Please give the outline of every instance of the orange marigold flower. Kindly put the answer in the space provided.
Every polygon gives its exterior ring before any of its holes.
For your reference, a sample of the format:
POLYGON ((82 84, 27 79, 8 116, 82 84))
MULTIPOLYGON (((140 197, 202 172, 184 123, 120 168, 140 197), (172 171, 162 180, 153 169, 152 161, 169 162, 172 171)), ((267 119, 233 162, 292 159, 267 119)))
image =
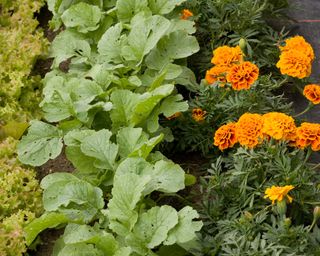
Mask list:
POLYGON ((170 120, 175 119, 182 115, 182 113, 180 112, 176 112, 176 113, 168 117, 165 118, 168 120, 170 120))
POLYGON ((204 111, 200 108, 196 108, 192 110, 192 117, 196 122, 200 122, 204 120, 206 113, 206 111, 204 111))
POLYGON ((263 119, 261 115, 257 114, 245 113, 240 118, 236 124, 236 135, 237 139, 240 144, 240 145, 245 146, 249 148, 253 148, 261 142, 263 138, 262 127, 263 129, 263 119))
POLYGON ((186 9, 185 8, 182 12, 181 17, 181 19, 186 20, 189 18, 193 16, 193 14, 190 10, 186 9))
POLYGON ((292 50, 297 50, 303 53, 312 61, 313 61, 315 57, 313 49, 311 45, 307 42, 305 40, 302 36, 296 36, 285 40, 285 46, 281 46, 279 47, 282 52, 288 51, 294 49, 292 50))
POLYGON ((205 80, 210 84, 212 84, 215 82, 220 82, 220 84, 219 85, 223 87, 227 81, 226 80, 226 75, 230 68, 227 66, 215 66, 206 72, 205 80))
POLYGON ((231 83, 234 90, 236 90, 249 89, 252 84, 258 79, 259 72, 259 68, 254 64, 250 62, 246 61, 238 65, 233 66, 230 70, 227 75, 227 81, 231 83))
POLYGON ((219 148, 222 152, 223 150, 234 146, 234 145, 237 141, 236 136, 236 127, 235 123, 230 123, 220 127, 215 133, 214 138, 214 145, 219 147, 219 148))
POLYGON ((210 62, 218 66, 226 66, 230 67, 235 64, 237 64, 243 61, 243 54, 240 47, 239 46, 233 47, 225 46, 223 46, 219 47, 213 51, 213 57, 210 62))
POLYGON ((320 124, 303 122, 300 127, 297 128, 297 133, 296 146, 303 149, 311 145, 312 150, 316 151, 320 151, 320 124))
POLYGON ((305 86, 304 89, 303 93, 306 98, 314 104, 319 104, 320 102, 320 85, 312 84, 305 86))
POLYGON ((267 188, 265 191, 265 195, 264 198, 269 198, 272 202, 273 205, 275 201, 281 202, 284 198, 287 198, 289 203, 293 202, 293 198, 287 194, 291 191, 291 190, 295 188, 295 187, 291 185, 287 185, 283 187, 277 186, 272 186, 271 188, 267 188))
POLYGON ((296 77, 300 79, 310 76, 311 72, 312 65, 310 58, 302 52, 298 50, 289 50, 281 53, 280 58, 277 64, 276 65, 280 70, 281 74, 285 74, 290 76, 292 77, 296 77))
POLYGON ((287 115, 283 113, 273 112, 269 112, 271 113, 264 114, 263 117, 264 121, 262 131, 265 134, 277 140, 286 140, 291 141, 295 139, 296 135, 296 127, 294 119, 290 116, 287 115))

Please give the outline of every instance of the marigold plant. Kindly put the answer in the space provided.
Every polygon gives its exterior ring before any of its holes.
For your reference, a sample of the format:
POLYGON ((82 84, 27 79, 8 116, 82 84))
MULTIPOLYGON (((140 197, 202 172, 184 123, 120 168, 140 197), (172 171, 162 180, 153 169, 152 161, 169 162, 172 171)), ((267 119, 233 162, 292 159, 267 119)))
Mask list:
POLYGON ((197 122, 201 122, 205 119, 206 111, 205 111, 200 108, 194 108, 192 111, 192 118, 197 122))
POLYGON ((283 113, 275 112, 271 112, 263 115, 264 122, 262 131, 264 134, 269 136, 277 140, 286 140, 290 141, 295 139, 296 135, 296 127, 294 119, 290 116, 287 115, 283 113))
POLYGON ((234 123, 230 123, 220 127, 215 133, 214 138, 214 145, 219 147, 219 149, 223 151, 225 149, 233 147, 236 142, 237 142, 236 133, 236 124, 234 123))
POLYGON ((303 149, 311 145, 311 149, 315 151, 319 151, 320 149, 320 124, 304 122, 305 123, 302 123, 300 127, 297 128, 297 133, 296 146, 303 149))
POLYGON ((311 72, 312 64, 312 62, 308 56, 302 52, 301 51, 292 49, 281 53, 280 58, 277 64, 276 65, 280 70, 281 74, 286 75, 287 75, 301 79, 310 76, 311 72))
POLYGON ((227 81, 226 78, 227 72, 231 69, 227 66, 215 66, 206 72, 205 80, 210 84, 214 84, 213 83, 218 81, 220 86, 224 86, 227 81))
POLYGON ((257 114, 245 113, 240 118, 236 124, 236 134, 238 141, 240 145, 245 146, 249 148, 253 148, 261 142, 263 138, 262 127, 263 129, 263 118, 261 115, 257 114))
POLYGON ((269 198, 272 202, 273 205, 275 201, 281 202, 284 198, 287 198, 289 203, 291 203, 293 199, 292 197, 287 194, 290 192, 293 188, 294 190, 294 186, 290 185, 287 185, 283 187, 277 186, 272 186, 271 188, 267 188, 265 191, 265 195, 264 198, 269 198))
POLYGON ((252 84, 258 79, 259 71, 258 67, 254 64, 250 62, 246 61, 238 65, 233 66, 230 70, 227 75, 227 81, 231 83, 234 90, 236 90, 249 89, 252 84))
POLYGON ((213 51, 213 58, 211 59, 211 63, 218 66, 226 66, 230 67, 235 64, 237 64, 243 61, 243 54, 241 50, 240 46, 232 47, 226 46, 222 46, 220 47, 219 47, 213 51))
POLYGON ((319 104, 320 102, 320 86, 315 84, 311 84, 304 87, 303 94, 308 100, 314 104, 319 104))

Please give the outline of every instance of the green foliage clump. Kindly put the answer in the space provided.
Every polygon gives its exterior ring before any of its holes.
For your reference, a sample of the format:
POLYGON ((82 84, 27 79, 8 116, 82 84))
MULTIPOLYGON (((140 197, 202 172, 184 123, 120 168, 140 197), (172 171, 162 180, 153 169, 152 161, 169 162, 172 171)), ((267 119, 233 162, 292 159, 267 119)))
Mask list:
POLYGON ((42 213, 41 190, 38 182, 35 177, 35 171, 30 168, 22 166, 16 158, 15 152, 17 141, 11 138, 8 138, 0 143, 0 216, 0 255, 22 255, 22 253, 26 251, 26 247, 23 228, 32 220, 42 213))
POLYGON ((196 38, 192 35, 195 31, 194 22, 181 19, 175 8, 186 0, 165 1, 161 0, 75 1, 61 0, 48 1, 48 6, 54 15, 51 25, 57 28, 63 23, 64 29, 54 40, 50 49, 50 55, 53 59, 52 70, 44 79, 43 99, 40 104, 46 121, 32 121, 27 135, 22 138, 18 148, 19 160, 26 164, 37 166, 57 157, 65 146, 66 156, 76 168, 75 174, 57 173, 46 176, 41 183, 45 213, 25 227, 27 244, 30 245, 41 231, 48 228, 65 226, 65 232, 57 242, 53 253, 57 255, 70 255, 74 254, 126 256, 133 255, 157 255, 158 251, 174 247, 185 255, 189 249, 197 247, 197 232, 202 228, 202 222, 196 220, 199 216, 195 210, 188 206, 178 210, 169 205, 158 205, 152 194, 164 194, 171 195, 185 188, 185 173, 179 165, 175 164, 155 149, 162 140, 172 140, 170 131, 159 125, 159 116, 170 116, 177 112, 187 110, 188 104, 175 88, 175 83, 190 84, 194 73, 186 67, 185 58, 200 50, 196 38))
POLYGON ((9 256, 14 256, 21 255, 26 252, 27 248, 25 243, 24 232, 24 227, 32 220, 37 216, 33 212, 25 210, 20 210, 15 213, 3 219, 0 223, 0 255, 9 256))
POLYGON ((40 94, 40 77, 30 75, 37 58, 45 53, 47 44, 42 32, 38 28, 38 21, 34 18, 34 14, 39 11, 44 2, 43 0, 31 1, 33 0, 2 0, 0 3, 0 92, 0 120, 5 123, 13 119, 19 121, 25 121, 35 117, 39 116, 38 106, 40 94))
POLYGON ((34 170, 25 167, 21 167, 16 161, 16 159, 1 159, 0 164, 1 168, 0 177, 0 199, 1 203, 0 210, 0 215, 2 218, 8 216, 19 209, 27 209, 35 211, 40 214, 42 208, 38 206, 41 205, 41 193, 38 182, 35 177, 35 173, 34 170))
POLYGON ((0 146, 0 158, 2 159, 7 158, 13 158, 15 155, 15 151, 18 141, 14 139, 11 137, 7 137, 5 140, 1 141, 0 146))
POLYGON ((320 205, 320 191, 319 187, 320 177, 317 167, 307 163, 310 156, 310 151, 307 153, 299 149, 290 148, 286 143, 271 140, 252 150, 248 150, 240 147, 235 151, 231 151, 229 155, 219 157, 208 171, 209 175, 202 179, 201 190, 203 197, 199 210, 205 222, 203 241, 204 250, 213 251, 221 255, 318 255, 319 251, 320 232, 316 224, 319 218, 312 214, 316 205, 320 205), (281 206, 277 203, 273 205, 269 200, 264 198, 265 189, 274 186, 294 185, 294 189, 289 194, 294 198, 292 203, 285 203, 281 206))

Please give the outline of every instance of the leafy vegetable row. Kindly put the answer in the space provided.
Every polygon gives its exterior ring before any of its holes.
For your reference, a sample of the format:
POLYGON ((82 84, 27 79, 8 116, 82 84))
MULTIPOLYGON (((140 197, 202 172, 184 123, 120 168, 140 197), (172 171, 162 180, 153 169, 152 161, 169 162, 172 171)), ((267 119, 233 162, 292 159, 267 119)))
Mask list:
POLYGON ((57 241, 53 255, 64 255, 157 255, 170 246, 179 250, 190 250, 197 246, 196 232, 201 229, 202 223, 194 220, 199 214, 188 205, 179 211, 168 205, 157 206, 150 194, 154 191, 165 193, 174 193, 184 188, 185 175, 182 169, 157 151, 151 153, 160 141, 173 139, 170 130, 159 125, 159 115, 168 117, 178 112, 187 110, 188 105, 174 87, 176 83, 192 87, 195 83, 194 75, 185 65, 185 58, 200 50, 197 41, 191 34, 195 32, 194 22, 180 19, 177 6, 185 0, 165 1, 161 0, 75 1, 51 1, 47 4, 54 15, 51 23, 57 29, 61 25, 65 28, 55 39, 51 45, 50 56, 54 58, 51 72, 47 74, 44 80, 43 100, 40 105, 48 122, 36 121, 31 122, 28 135, 23 137, 18 148, 19 158, 23 163, 38 166, 57 157, 65 145, 67 157, 77 169, 74 174, 58 173, 49 175, 42 180, 41 186, 44 190, 43 201, 46 212, 26 228, 27 241, 30 245, 43 229, 66 225, 65 234, 57 241))

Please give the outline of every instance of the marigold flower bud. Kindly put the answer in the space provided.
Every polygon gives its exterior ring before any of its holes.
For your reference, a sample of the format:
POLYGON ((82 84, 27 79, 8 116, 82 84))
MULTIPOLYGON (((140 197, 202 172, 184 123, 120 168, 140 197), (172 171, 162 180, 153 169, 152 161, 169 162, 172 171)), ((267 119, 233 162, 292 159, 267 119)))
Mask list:
POLYGON ((284 221, 284 225, 287 229, 288 228, 291 226, 292 222, 290 218, 285 218, 284 221))
POLYGON ((316 206, 314 209, 313 215, 314 217, 314 221, 317 221, 320 217, 320 206, 316 206))
POLYGON ((246 41, 244 38, 241 38, 239 41, 239 45, 243 53, 244 52, 245 52, 247 42, 246 41))
POLYGON ((244 216, 245 216, 247 220, 251 221, 253 218, 253 216, 250 212, 246 211, 244 212, 244 216))

